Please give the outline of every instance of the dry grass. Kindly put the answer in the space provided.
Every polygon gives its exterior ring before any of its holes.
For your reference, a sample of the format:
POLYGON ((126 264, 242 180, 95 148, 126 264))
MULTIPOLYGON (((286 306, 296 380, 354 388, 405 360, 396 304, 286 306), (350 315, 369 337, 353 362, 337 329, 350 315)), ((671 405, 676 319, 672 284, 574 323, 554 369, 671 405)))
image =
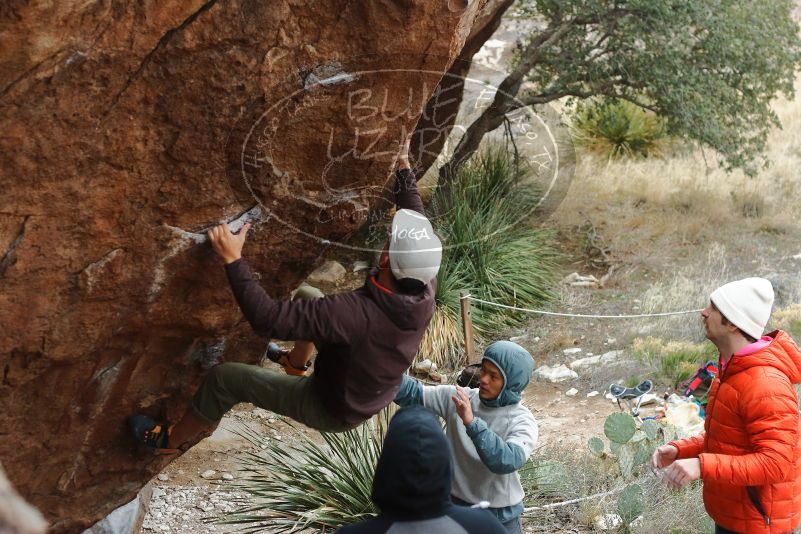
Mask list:
POLYGON ((558 332, 544 340, 542 344, 539 348, 539 352, 546 353, 554 352, 573 347, 577 345, 577 339, 565 333, 558 332))
POLYGON ((561 226, 579 226, 586 214, 601 229, 616 251, 650 266, 664 260, 666 254, 653 254, 651 258, 642 256, 642 250, 656 251, 663 245, 701 245, 715 241, 729 242, 723 236, 732 232, 751 234, 759 232, 788 234, 794 232, 798 235, 801 216, 801 182, 798 171, 801 166, 801 102, 777 100, 774 107, 783 125, 783 129, 774 131, 768 142, 767 156, 772 164, 752 179, 737 171, 729 174, 717 167, 717 156, 709 151, 690 149, 667 158, 608 160, 580 151, 571 191, 555 215, 561 226))
POLYGON ((770 319, 769 329, 780 329, 786 331, 797 341, 801 341, 801 304, 794 304, 781 310, 774 311, 770 319))
POLYGON ((447 369, 456 369, 464 364, 464 343, 461 320, 448 310, 441 307, 437 307, 418 351, 417 360, 430 359, 438 365, 447 369))
MULTIPOLYGON (((770 276, 779 272, 776 305, 785 307, 801 301, 801 280, 789 275, 801 265, 789 258, 801 250, 801 116, 801 101, 776 100, 774 108, 784 127, 773 131, 766 149, 771 165, 752 178, 738 171, 727 173, 719 167, 715 153, 689 147, 663 158, 609 160, 579 151, 578 162, 569 193, 554 215, 553 222, 561 228, 574 230, 571 239, 580 240, 580 228, 589 220, 603 238, 620 267, 613 277, 613 285, 637 295, 638 303, 631 297, 616 305, 621 309, 648 313, 699 309, 706 305, 710 292, 724 283, 747 276, 770 276)), ((621 336, 629 340, 650 335, 665 338, 701 342, 704 338, 699 316, 689 315, 632 323, 630 333, 621 336)), ((801 90, 801 78, 796 89, 801 90)))
MULTIPOLYGON (((644 313, 692 310, 704 307, 707 303, 711 292, 718 287, 734 278, 728 261, 729 251, 722 243, 714 242, 707 248, 705 258, 693 264, 680 268, 653 282, 643 293, 641 306, 644 313)), ((670 332, 672 337, 678 339, 702 341, 705 337, 699 313, 683 315, 664 317, 646 321, 641 325, 638 331, 639 335, 670 332)))
MULTIPOLYGON (((534 460, 535 465, 551 465, 548 484, 544 486, 536 484, 536 477, 531 477, 528 472, 520 472, 526 493, 525 506, 534 506, 597 494, 636 481, 643 489, 645 498, 642 518, 637 521, 631 531, 653 534, 699 533, 710 532, 711 523, 703 508, 700 485, 694 484, 680 492, 670 491, 658 478, 647 474, 635 480, 623 481, 614 465, 600 460, 591 454, 587 448, 568 448, 556 446, 539 450, 534 460)), ((524 515, 524 530, 533 527, 535 532, 596 532, 594 521, 598 515, 617 513, 617 495, 611 495, 557 508, 529 512, 524 515)))

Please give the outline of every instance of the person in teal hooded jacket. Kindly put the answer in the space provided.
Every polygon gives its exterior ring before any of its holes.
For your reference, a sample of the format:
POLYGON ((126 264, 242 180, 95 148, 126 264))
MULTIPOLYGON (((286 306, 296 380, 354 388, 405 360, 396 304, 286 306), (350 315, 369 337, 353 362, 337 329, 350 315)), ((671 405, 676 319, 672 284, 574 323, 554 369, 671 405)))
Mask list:
POLYGON ((510 341, 498 341, 487 347, 482 360, 480 388, 464 388, 450 385, 424 386, 418 381, 405 375, 394 401, 401 406, 422 405, 446 421, 446 434, 454 459, 453 481, 451 495, 455 504, 472 505, 488 502, 490 511, 501 521, 509 532, 518 533, 522 532, 520 519, 524 494, 517 471, 523 466, 535 447, 538 437, 538 426, 533 414, 520 402, 522 393, 528 384, 535 365, 533 358, 524 348, 510 341))

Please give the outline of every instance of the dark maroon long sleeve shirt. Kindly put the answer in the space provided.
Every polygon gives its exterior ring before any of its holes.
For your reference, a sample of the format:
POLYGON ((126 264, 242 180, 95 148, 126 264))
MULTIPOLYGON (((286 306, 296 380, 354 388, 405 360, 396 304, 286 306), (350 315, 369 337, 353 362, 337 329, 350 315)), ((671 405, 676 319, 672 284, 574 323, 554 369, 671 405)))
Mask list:
MULTIPOLYGON (((313 388, 333 415, 351 424, 356 424, 376 414, 393 400, 400 386, 402 375, 411 364, 435 309, 436 278, 418 295, 405 295, 391 292, 379 285, 371 271, 363 287, 351 292, 309 300, 273 300, 254 278, 245 260, 238 260, 224 266, 235 297, 244 315, 259 336, 284 340, 308 340, 314 342, 318 351, 312 376, 313 388)), ((424 213, 414 174, 406 169, 396 172, 395 202, 398 208, 407 208, 424 213)))

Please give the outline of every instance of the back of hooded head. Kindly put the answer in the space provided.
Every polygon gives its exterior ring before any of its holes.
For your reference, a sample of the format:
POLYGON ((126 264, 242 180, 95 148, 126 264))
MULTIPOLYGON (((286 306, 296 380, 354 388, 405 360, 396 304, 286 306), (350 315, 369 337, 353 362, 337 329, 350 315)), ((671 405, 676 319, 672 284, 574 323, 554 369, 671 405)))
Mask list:
POLYGON ((376 466, 371 498, 385 515, 406 519, 425 519, 441 515, 450 502, 452 462, 449 446, 437 419, 431 412, 420 406, 412 406, 399 411, 390 422, 385 438, 382 451, 376 466))
POLYGON ((487 401, 482 399, 482 403, 489 406, 505 406, 519 402, 523 391, 529 383, 531 375, 535 367, 534 359, 528 351, 519 345, 510 341, 498 341, 491 344, 485 351, 483 358, 496 365, 502 373, 504 381, 504 386, 497 398, 487 401))

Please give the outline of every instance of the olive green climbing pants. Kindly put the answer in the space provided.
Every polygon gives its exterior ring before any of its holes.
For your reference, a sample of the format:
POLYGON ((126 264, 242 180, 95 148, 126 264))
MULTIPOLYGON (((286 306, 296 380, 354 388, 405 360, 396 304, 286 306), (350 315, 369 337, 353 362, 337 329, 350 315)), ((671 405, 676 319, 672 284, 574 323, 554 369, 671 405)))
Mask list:
MULTIPOLYGON (((281 374, 264 369, 258 366, 238 363, 224 363, 213 368, 206 377, 193 398, 191 406, 195 415, 202 420, 210 424, 214 424, 237 403, 248 402, 277 414, 287 416, 313 429, 329 432, 343 432, 356 426, 330 414, 312 386, 313 377, 303 377, 281 374)), ((318 289, 303 283, 296 291, 292 299, 309 299, 320 298, 325 295, 318 289)))
POLYGON ((213 368, 206 377, 193 398, 191 405, 194 414, 200 419, 210 424, 217 423, 236 403, 249 402, 259 407, 290 418, 316 430, 328 432, 344 432, 359 425, 346 423, 343 419, 330 414, 317 392, 313 390, 313 377, 303 377, 281 374, 253 365, 238 363, 224 363, 213 368))

